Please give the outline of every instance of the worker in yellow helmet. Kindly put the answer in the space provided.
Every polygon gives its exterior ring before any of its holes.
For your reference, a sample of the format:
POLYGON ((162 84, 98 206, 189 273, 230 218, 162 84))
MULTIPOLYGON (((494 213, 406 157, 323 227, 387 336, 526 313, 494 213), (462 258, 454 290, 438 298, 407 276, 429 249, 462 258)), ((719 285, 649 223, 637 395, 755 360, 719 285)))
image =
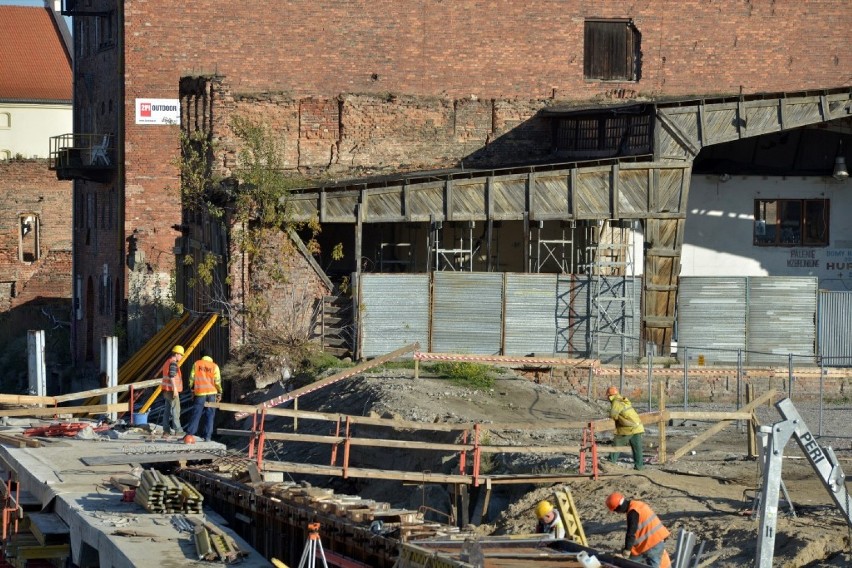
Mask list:
MULTIPOLYGON (((613 442, 617 446, 622 446, 629 443, 632 450, 635 471, 644 469, 643 454, 643 440, 644 426, 638 414, 628 399, 620 395, 618 389, 614 386, 610 386, 607 390, 606 394, 611 406, 609 416, 615 421, 616 431, 613 442)), ((611 453, 610 457, 611 463, 617 463, 621 454, 611 453)))
POLYGON ((205 441, 210 441, 213 433, 216 408, 204 406, 208 402, 212 403, 221 401, 222 388, 220 368, 208 354, 202 349, 200 359, 195 362, 192 368, 189 381, 189 388, 193 391, 194 399, 192 415, 186 431, 190 434, 195 435, 199 434, 198 429, 201 424, 201 435, 205 441))
POLYGON ((536 505, 535 512, 538 522, 536 526, 536 533, 544 533, 552 535, 555 539, 564 539, 566 532, 559 513, 549 501, 542 500, 536 505))
POLYGON ((161 389, 165 402, 162 424, 164 433, 169 434, 182 435, 183 431, 180 421, 181 410, 180 403, 180 394, 183 389, 183 385, 180 364, 185 352, 184 348, 180 345, 175 345, 170 356, 163 365, 161 373, 162 377, 161 389))

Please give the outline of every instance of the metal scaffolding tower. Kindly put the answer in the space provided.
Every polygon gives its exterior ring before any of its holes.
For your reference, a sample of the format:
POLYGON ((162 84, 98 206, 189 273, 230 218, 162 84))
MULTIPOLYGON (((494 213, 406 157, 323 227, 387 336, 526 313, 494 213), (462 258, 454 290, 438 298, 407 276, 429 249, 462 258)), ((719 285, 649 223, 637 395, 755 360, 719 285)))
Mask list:
POLYGON ((625 354, 629 351, 635 321, 635 271, 633 249, 634 223, 623 220, 605 220, 589 228, 587 240, 589 311, 589 350, 592 357, 610 361, 620 359, 623 366, 625 354))

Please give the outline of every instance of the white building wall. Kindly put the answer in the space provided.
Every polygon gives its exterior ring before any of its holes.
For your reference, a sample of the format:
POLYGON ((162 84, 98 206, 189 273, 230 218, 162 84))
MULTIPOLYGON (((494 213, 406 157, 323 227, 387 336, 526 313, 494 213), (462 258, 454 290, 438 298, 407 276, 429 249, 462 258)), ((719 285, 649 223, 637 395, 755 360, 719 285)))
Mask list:
POLYGON ((0 102, 0 160, 7 155, 11 158, 18 156, 29 159, 34 157, 47 158, 49 154, 50 137, 73 132, 72 104, 45 104, 0 102))
POLYGON ((682 258, 681 276, 815 276, 819 278, 820 288, 831 290, 852 290, 852 218, 848 213, 852 208, 852 182, 839 182, 829 177, 789 177, 735 176, 726 182, 721 182, 718 176, 695 175, 691 181, 682 258), (829 247, 769 247, 753 245, 754 215, 754 199, 829 199, 830 206, 829 247))

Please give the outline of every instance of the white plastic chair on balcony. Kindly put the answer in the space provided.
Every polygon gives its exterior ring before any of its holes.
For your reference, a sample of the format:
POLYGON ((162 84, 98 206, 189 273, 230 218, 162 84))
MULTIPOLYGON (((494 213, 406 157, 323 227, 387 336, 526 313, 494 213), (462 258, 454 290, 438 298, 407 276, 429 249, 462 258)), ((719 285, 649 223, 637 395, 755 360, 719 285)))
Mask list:
POLYGON ((103 136, 102 142, 98 145, 94 145, 91 152, 91 165, 99 165, 110 166, 110 160, 107 151, 109 144, 109 134, 103 136))

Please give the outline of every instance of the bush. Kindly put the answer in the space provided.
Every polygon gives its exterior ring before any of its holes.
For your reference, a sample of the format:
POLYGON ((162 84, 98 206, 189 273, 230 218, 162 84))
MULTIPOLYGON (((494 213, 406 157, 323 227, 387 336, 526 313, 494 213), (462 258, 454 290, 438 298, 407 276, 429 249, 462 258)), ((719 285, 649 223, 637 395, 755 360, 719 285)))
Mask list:
POLYGON ((439 363, 432 366, 431 371, 437 374, 448 378, 457 385, 473 388, 487 389, 493 386, 494 380, 490 372, 490 367, 480 364, 468 362, 452 362, 450 363, 439 363))

